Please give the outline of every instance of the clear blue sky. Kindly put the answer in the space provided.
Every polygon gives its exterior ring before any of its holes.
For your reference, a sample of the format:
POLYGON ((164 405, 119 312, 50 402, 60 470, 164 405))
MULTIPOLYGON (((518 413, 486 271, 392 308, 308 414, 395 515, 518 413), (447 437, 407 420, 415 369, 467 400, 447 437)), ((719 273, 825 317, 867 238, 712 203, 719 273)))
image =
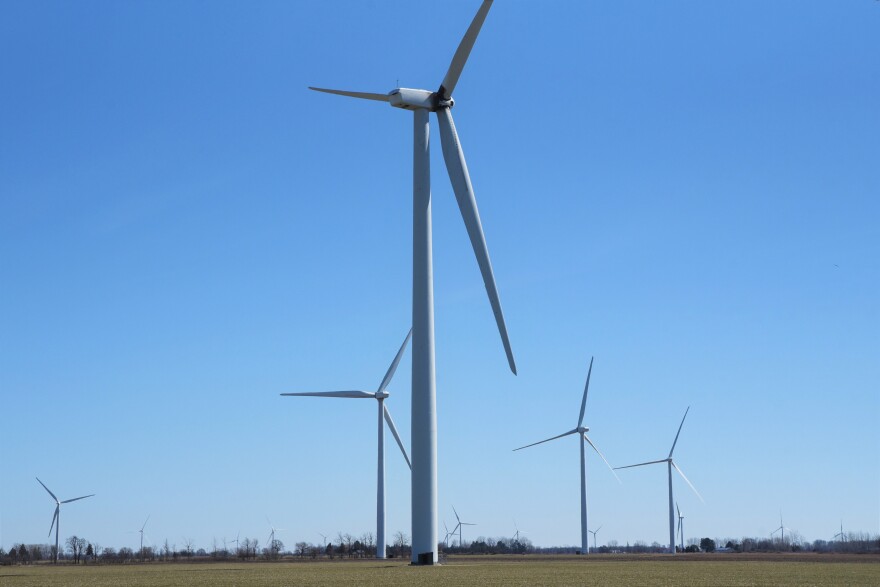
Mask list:
MULTIPOLYGON (((684 409, 691 406, 675 456, 706 502, 675 480, 688 537, 767 536, 780 520, 807 539, 830 538, 838 529, 880 532, 880 235, 880 114, 880 4, 871 0, 817 1, 522 2, 497 0, 458 85, 454 112, 473 180, 520 375, 511 376, 442 161, 436 125, 432 153, 441 516, 451 522, 453 504, 474 526, 464 537, 513 535, 513 519, 539 546, 578 543, 578 443, 571 437, 515 453, 510 450, 574 427, 589 358, 596 357, 586 419, 592 438, 615 466, 665 457, 684 409)), ((286 543, 375 530, 375 408, 372 402, 280 398, 281 392, 377 387, 409 325, 411 301, 411 115, 388 106, 308 92, 308 84, 381 93, 400 86, 436 89, 479 2, 391 2, 3 2, 0 7, 0 386, 2 394, 0 544, 45 542, 53 508, 36 475, 62 498, 98 494, 64 509, 61 529, 108 546, 137 546, 137 530, 149 514, 148 538, 209 548, 212 538, 268 537, 267 515, 286 543)), ((624 470, 620 486, 593 454, 588 460, 590 527, 603 526, 598 541, 666 541, 665 468, 624 470)), ((388 446, 388 528, 410 532, 408 473, 394 446, 388 446)), ((409 353, 390 387, 389 405, 409 445, 409 353)))

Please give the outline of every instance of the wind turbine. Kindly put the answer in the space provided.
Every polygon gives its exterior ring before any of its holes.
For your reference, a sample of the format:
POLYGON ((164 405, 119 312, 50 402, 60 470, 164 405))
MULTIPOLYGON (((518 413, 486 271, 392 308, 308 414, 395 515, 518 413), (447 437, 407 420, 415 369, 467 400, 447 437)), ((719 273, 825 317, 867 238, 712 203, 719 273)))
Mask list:
POLYGON ((477 524, 473 523, 462 522, 455 509, 453 505, 453 510, 458 523, 456 527, 453 531, 453 535, 456 529, 459 533, 459 549, 463 548, 462 535, 462 526, 467 525, 471 526, 475 526, 477 524))
POLYGON ((679 537, 680 547, 680 551, 684 553, 683 528, 683 521, 684 517, 681 513, 680 509, 677 502, 675 503, 676 509, 678 516, 677 530, 679 537))
POLYGON ((596 543, 596 537, 597 533, 601 530, 602 526, 601 526, 594 531, 592 530, 588 531, 592 534, 593 534, 594 542, 593 548, 594 552, 597 548, 596 543))
POLYGON ((837 538, 839 537, 841 542, 845 542, 845 536, 843 532, 842 522, 841 520, 840 532, 836 534, 835 534, 833 538, 837 538))
POLYGON ((270 532, 268 541, 267 548, 270 552, 274 551, 275 547, 275 540, 276 532, 286 530, 282 528, 281 529, 274 527, 267 515, 266 520, 270 527, 270 532))
POLYGON ((383 400, 390 395, 386 390, 396 370, 413 332, 412 328, 408 333, 376 392, 358 391, 340 391, 293 393, 283 393, 282 396, 302 396, 344 398, 370 398, 378 400, 378 444, 377 487, 377 538, 376 559, 382 559, 386 557, 385 522, 385 495, 384 430, 383 419, 388 425, 408 465, 412 469, 410 461, 389 411, 383 400))
POLYGON ((616 467, 616 469, 630 468, 660 463, 667 463, 668 469, 669 509, 669 523, 670 553, 675 555, 675 523, 672 481, 672 469, 674 468, 681 476, 702 502, 704 500, 681 470, 675 463, 672 456, 684 422, 690 407, 688 407, 684 415, 675 438, 671 449, 667 458, 658 460, 620 467, 616 467))
POLYGON ((388 103, 393 107, 414 111, 413 167, 413 300, 412 417, 412 563, 417 564, 433 564, 437 562, 438 517, 437 512, 437 436, 434 336, 431 199, 429 140, 429 113, 436 112, 439 124, 442 152, 458 205, 479 266, 511 370, 517 374, 488 251, 472 186, 459 138, 451 114, 453 92, 493 1, 484 0, 457 49, 438 91, 398 88, 386 94, 365 93, 311 87, 316 91, 388 103))
POLYGON ((61 504, 69 503, 75 501, 87 498, 96 495, 92 494, 71 499, 60 501, 37 477, 37 480, 55 501, 56 502, 56 506, 49 532, 49 536, 51 537, 53 525, 55 529, 55 544, 54 563, 57 564, 59 551, 59 537, 60 515, 60 508, 61 504))
MULTIPOLYGON (((144 530, 146 525, 150 517, 149 514, 144 523, 139 531, 140 537, 140 555, 143 562, 144 554, 143 548, 144 530)), ((224 547, 225 549, 225 542, 224 547)))
MULTIPOLYGON (((514 538, 515 542, 519 542, 519 536, 521 532, 518 528, 518 527, 514 518, 515 534, 514 538)), ((522 531, 522 533, 527 533, 524 531, 522 531)))
POLYGON ((782 515, 780 512, 780 526, 771 533, 771 538, 775 533, 780 532, 781 539, 781 543, 784 545, 785 544, 784 537, 784 533, 785 527, 783 521, 782 515))
POLYGON ((593 361, 591 356, 586 383, 583 395, 577 427, 560 435, 521 447, 513 450, 516 451, 570 435, 577 434, 580 439, 581 505, 581 550, 582 554, 588 554, 589 549, 587 517, 586 470, 585 449, 584 440, 588 443, 602 459, 617 479, 616 474, 608 461, 586 434, 590 428, 583 426, 583 423, 593 361))
POLYGON ((452 532, 449 531, 448 527, 444 521, 443 525, 444 525, 445 534, 444 541, 444 545, 447 549, 448 547, 448 540, 450 535, 454 535, 454 531, 452 532))

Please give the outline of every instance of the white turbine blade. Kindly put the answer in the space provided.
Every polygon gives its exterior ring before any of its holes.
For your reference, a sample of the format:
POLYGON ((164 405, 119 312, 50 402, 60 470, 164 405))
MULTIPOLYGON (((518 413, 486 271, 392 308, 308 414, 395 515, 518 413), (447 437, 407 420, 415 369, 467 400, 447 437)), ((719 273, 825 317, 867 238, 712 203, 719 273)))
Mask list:
POLYGON ((392 418, 388 409, 383 402, 383 407, 384 417, 387 424, 400 449, 405 460, 410 469, 412 469, 412 465, 392 418))
POLYGON ((512 450, 516 451, 543 443, 547 442, 569 435, 577 433, 578 431, 577 429, 573 429, 560 435, 527 445, 514 449, 512 450))
POLYGON ((595 530, 594 533, 598 533, 598 531, 600 531, 603 526, 601 526, 595 530))
POLYGON ((622 482, 614 471, 614 469, 607 460, 601 452, 585 433, 583 435, 584 438, 601 458, 606 464, 620 484, 622 482))
POLYGON ((58 498, 56 497, 54 493, 51 492, 42 482, 42 481, 35 477, 36 479, 44 488, 56 502, 58 502, 58 498))
POLYGON ((676 444, 680 434, 680 432, 686 417, 689 410, 689 406, 688 406, 681 422, 677 433, 675 438, 671 449, 668 458, 671 458, 676 444))
POLYGON ((279 395, 286 396, 313 397, 351 398, 375 398, 376 393, 356 390, 350 390, 348 391, 313 392, 293 393, 283 393, 279 395))
POLYGON ((452 508, 456 517, 459 527, 461 524, 460 518, 457 513, 453 505, 452 508))
POLYGON ((384 377, 379 387, 378 392, 384 392, 392 378, 396 370, 412 334, 412 329, 410 329, 406 337, 384 377))
POLYGON ((702 497, 693 485, 687 478, 678 466, 674 462, 671 462, 673 468, 677 469, 676 470, 687 483, 690 487, 703 503, 705 503, 702 497))
POLYGON ((383 94, 358 92, 330 89, 313 87, 309 87, 310 90, 326 93, 340 95, 350 97, 372 100, 376 101, 389 102, 390 98, 388 94, 383 94))
POLYGON ((681 518, 681 515, 678 503, 676 501, 676 509, 678 517, 681 518))
POLYGON ((466 523, 462 522, 461 525, 469 525, 474 526, 478 524, 472 523, 466 523))
POLYGON ((50 529, 48 535, 50 537, 51 537, 52 531, 55 525, 59 515, 60 508, 60 504, 57 504, 56 507, 53 517, 52 522, 50 525, 50 529))
POLYGON ((148 520, 150 519, 150 515, 149 514, 143 525, 141 529, 141 531, 142 533, 144 529, 147 524, 148 520))
POLYGON ((662 459, 664 460, 659 460, 647 462, 613 468, 616 470, 627 468, 631 468, 636 467, 653 464, 662 463, 668 462, 669 459, 662 459))
POLYGON ((583 396, 582 401, 578 423, 578 427, 581 427, 584 417, 587 398, 593 361, 593 357, 591 357, 586 384, 583 396))
POLYGON ((492 4, 492 0, 485 0, 482 4, 465 34, 459 46, 456 51, 438 92, 442 99, 449 99, 457 83, 482 26, 488 12, 492 4))
POLYGON ((68 503, 79 500, 94 496, 96 494, 92 494, 84 496, 66 500, 59 502, 62 504, 68 503))
POLYGON ((442 149, 447 169, 461 214, 478 263, 507 357, 511 371, 517 373, 515 362, 510 344, 492 267, 467 167, 450 110, 442 107, 437 113, 440 129, 442 149))

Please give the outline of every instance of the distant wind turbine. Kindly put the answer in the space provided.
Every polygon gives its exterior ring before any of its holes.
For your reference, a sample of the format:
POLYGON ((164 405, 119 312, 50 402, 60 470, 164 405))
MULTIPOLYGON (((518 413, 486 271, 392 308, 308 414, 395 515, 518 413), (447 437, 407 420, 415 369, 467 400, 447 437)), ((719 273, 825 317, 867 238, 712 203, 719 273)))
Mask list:
POLYGON ((586 383, 582 399, 577 427, 569 431, 554 437, 514 449, 516 451, 570 435, 577 434, 580 440, 581 504, 581 553, 585 555, 589 553, 589 547, 587 517, 586 468, 585 448, 584 441, 586 441, 602 459, 611 470, 613 475, 618 478, 611 465, 587 435, 589 428, 582 425, 584 418, 593 361, 591 356, 586 383))
POLYGON ((267 515, 266 519, 268 524, 269 524, 270 530, 269 538, 267 542, 267 547, 270 552, 275 549, 276 532, 286 530, 282 528, 275 528, 267 515))
POLYGON ((785 544, 784 536, 784 532, 786 528, 783 522, 782 514, 780 512, 780 526, 771 533, 771 537, 778 532, 780 532, 780 539, 782 544, 785 544))
POLYGON ((410 460, 388 409, 383 402, 390 395, 386 390, 396 370, 412 334, 412 328, 407 334, 399 350, 393 360, 376 392, 358 391, 360 390, 348 391, 313 392, 297 393, 282 393, 281 396, 302 396, 340 398, 376 399, 378 403, 378 439, 377 492, 377 538, 376 559, 384 559, 386 555, 385 520, 385 467, 384 430, 383 419, 387 424, 399 447, 408 466, 412 468, 410 460))
POLYGON ((459 533, 459 549, 463 548, 462 535, 462 526, 467 525, 471 526, 475 526, 477 524, 465 522, 462 522, 453 505, 453 510, 458 523, 456 527, 453 531, 453 534, 457 529, 459 533))
POLYGON ((601 529, 603 527, 601 526, 594 531, 590 530, 589 532, 594 535, 593 536, 594 540, 593 550, 596 551, 597 546, 596 545, 596 536, 601 529))
POLYGON ((49 536, 51 537, 53 526, 55 530, 55 542, 54 563, 57 564, 59 551, 59 537, 60 515, 60 505, 94 496, 96 494, 92 494, 71 499, 60 501, 58 499, 38 477, 37 480, 55 501, 56 502, 56 506, 49 532, 49 536))
MULTIPOLYGON (((437 560, 438 529, 437 494, 437 436, 433 283, 431 194, 429 133, 429 113, 436 113, 439 124, 442 153, 455 196, 478 264, 511 371, 517 373, 492 267, 471 181, 459 137, 451 113, 454 91, 493 1, 484 0, 457 48, 444 78, 436 91, 398 87, 387 94, 359 92, 311 87, 310 89, 331 94, 388 103, 391 107, 413 111, 413 294, 412 417, 411 421, 413 458, 412 475, 412 549, 411 560, 413 564, 435 564, 437 560)), ((431 48, 422 46, 419 29, 415 28, 407 35, 412 50, 423 51, 431 48)))
MULTIPOLYGON (((144 556, 143 544, 144 536, 144 530, 147 523, 151 515, 148 516, 143 524, 141 529, 139 530, 140 538, 140 553, 141 559, 143 562, 144 556)), ((224 546, 225 549, 225 543, 224 546)))
POLYGON ((839 533, 835 534, 833 538, 839 538, 841 542, 845 542, 846 541, 845 536, 843 531, 842 520, 841 522, 840 529, 839 533))
POLYGON ((670 451, 668 457, 664 459, 620 467, 615 468, 618 469, 630 468, 659 463, 666 463, 668 467, 669 507, 669 546, 671 554, 675 555, 675 518, 673 494, 672 481, 672 469, 674 468, 702 502, 704 500, 681 470, 675 463, 672 456, 684 422, 689 410, 688 407, 682 420, 670 451))
POLYGON ((520 534, 521 533, 525 534, 527 532, 523 531, 520 531, 514 518, 515 534, 514 538, 515 542, 519 542, 520 534))
POLYGON ((680 551, 684 552, 683 527, 683 523, 684 517, 681 513, 678 503, 676 501, 676 509, 678 517, 677 530, 679 537, 680 547, 680 551))

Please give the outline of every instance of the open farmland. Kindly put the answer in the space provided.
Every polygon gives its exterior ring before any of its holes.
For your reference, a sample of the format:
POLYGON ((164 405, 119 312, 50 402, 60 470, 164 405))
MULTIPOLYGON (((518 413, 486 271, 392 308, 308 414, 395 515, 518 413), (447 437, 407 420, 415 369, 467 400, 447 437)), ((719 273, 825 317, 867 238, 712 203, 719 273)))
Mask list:
POLYGON ((11 587, 91 586, 100 587, 122 586, 153 587, 182 585, 197 586, 372 585, 380 586, 411 585, 549 586, 578 585, 711 585, 723 586, 786 585, 805 586, 880 585, 880 557, 872 555, 763 555, 681 556, 674 559, 662 556, 601 556, 575 557, 450 557, 442 567, 414 568, 403 562, 387 561, 347 561, 323 562, 166 564, 51 567, 47 565, 0 568, 0 584, 11 587))

